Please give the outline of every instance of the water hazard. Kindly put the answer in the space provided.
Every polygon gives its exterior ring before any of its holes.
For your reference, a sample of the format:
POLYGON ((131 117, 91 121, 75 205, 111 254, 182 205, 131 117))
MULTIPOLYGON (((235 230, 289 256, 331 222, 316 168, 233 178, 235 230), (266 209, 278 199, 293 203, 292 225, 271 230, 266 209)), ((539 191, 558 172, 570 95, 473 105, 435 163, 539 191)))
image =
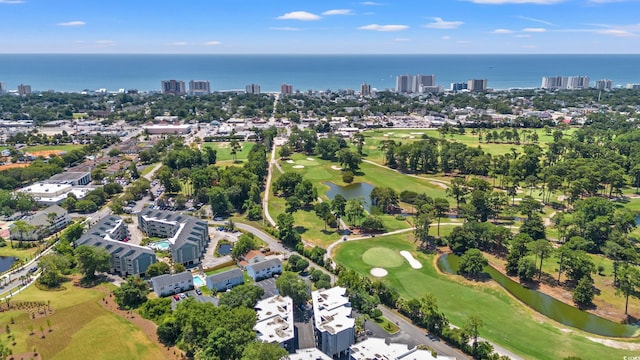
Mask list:
POLYGON ((10 269, 16 259, 14 257, 8 256, 0 256, 0 273, 4 272, 10 269))
POLYGON ((374 187, 374 186, 368 183, 355 183, 344 186, 337 185, 332 182, 325 182, 324 184, 330 187, 330 189, 326 191, 326 195, 332 200, 337 194, 341 194, 344 198, 348 200, 354 198, 362 197, 364 201, 364 206, 366 211, 370 211, 370 195, 374 187))
MULTIPOLYGON (((563 324, 570 326, 592 333, 604 336, 615 337, 632 337, 640 334, 640 327, 631 325, 620 324, 580 310, 537 291, 526 288, 502 274, 491 266, 487 266, 484 270, 497 282, 520 300, 528 305, 535 310, 544 315, 563 324)), ((438 266, 441 271, 452 274, 456 274, 459 266, 459 257, 452 254, 442 255, 438 260, 438 266)))

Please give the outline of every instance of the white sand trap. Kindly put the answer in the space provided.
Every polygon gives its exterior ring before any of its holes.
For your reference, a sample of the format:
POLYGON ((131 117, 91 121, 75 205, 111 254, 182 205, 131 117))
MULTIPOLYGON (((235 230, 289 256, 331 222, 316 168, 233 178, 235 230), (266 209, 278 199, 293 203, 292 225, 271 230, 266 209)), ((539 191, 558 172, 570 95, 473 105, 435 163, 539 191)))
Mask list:
POLYGON ((342 168, 335 165, 333 165, 332 164, 331 169, 336 170, 342 170, 342 168))
POLYGON ((431 181, 430 184, 437 186, 443 189, 447 189, 449 188, 446 184, 439 182, 435 181, 431 181))
POLYGON ((315 161, 315 159, 311 158, 307 157, 309 158, 305 158, 309 161, 315 161))
POLYGON ((410 264, 413 269, 418 269, 422 268, 422 264, 414 258, 412 254, 407 251, 400 251, 400 255, 402 255, 410 264))
POLYGON ((414 135, 422 135, 425 133, 421 132, 412 132, 409 134, 414 135))
POLYGON ((411 139, 414 139, 416 137, 412 135, 408 137, 411 139))
POLYGON ((295 165, 291 167, 295 169, 300 169, 304 168, 304 165, 295 165))
POLYGON ((292 160, 286 160, 286 164, 287 163, 291 164, 295 162, 292 160))
POLYGON ((377 267, 375 267, 371 269, 370 272, 372 276, 380 278, 380 277, 384 277, 389 274, 388 273, 387 270, 377 267))

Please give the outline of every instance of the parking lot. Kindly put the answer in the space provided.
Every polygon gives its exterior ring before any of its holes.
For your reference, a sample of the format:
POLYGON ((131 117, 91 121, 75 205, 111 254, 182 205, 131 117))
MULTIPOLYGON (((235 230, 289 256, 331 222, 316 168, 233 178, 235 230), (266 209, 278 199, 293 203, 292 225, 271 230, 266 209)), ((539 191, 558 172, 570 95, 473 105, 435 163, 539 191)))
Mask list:
POLYGON ((185 295, 181 297, 178 293, 179 300, 176 300, 172 294, 170 297, 172 300, 172 305, 171 303, 172 310, 175 310, 178 303, 190 297, 195 299, 196 301, 203 302, 208 302, 212 303, 217 306, 218 304, 218 299, 210 296, 204 295, 198 295, 195 290, 192 290, 181 293, 185 295))
POLYGON ((264 290, 264 294, 262 298, 263 299, 276 295, 278 295, 279 292, 276 288, 275 282, 276 278, 270 278, 268 279, 262 280, 255 283, 255 285, 260 287, 264 290))

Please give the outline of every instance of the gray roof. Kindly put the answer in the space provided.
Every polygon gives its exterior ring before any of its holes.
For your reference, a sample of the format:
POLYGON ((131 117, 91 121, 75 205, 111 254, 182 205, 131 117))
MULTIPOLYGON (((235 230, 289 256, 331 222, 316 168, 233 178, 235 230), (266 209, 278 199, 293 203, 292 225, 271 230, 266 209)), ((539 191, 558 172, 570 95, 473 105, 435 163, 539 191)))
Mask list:
POLYGON ((80 179, 89 174, 91 173, 87 172, 63 172, 52 176, 46 181, 55 182, 71 182, 76 181, 80 179))
POLYGON ((45 209, 40 211, 29 217, 23 220, 34 226, 49 226, 50 224, 48 219, 47 214, 52 213, 56 213, 56 216, 59 217, 67 213, 66 210, 57 205, 52 205, 45 209))
POLYGON ((252 264, 247 265, 247 268, 251 267, 252 268, 253 268, 255 272, 258 272, 271 267, 275 266, 282 265, 281 261, 276 258, 272 258, 274 259, 269 259, 264 261, 252 264))
POLYGON ((193 241, 197 242, 198 238, 191 237, 194 233, 199 235, 203 232, 208 233, 208 225, 206 222, 194 217, 175 212, 159 210, 149 208, 145 208, 137 216, 149 218, 149 220, 156 219, 176 223, 174 234, 178 229, 178 224, 184 224, 183 228, 179 236, 175 240, 175 249, 179 248, 188 241, 193 241))
POLYGON ((179 282, 186 281, 193 281, 192 275, 189 271, 185 271, 180 273, 174 274, 165 274, 154 277, 151 280, 153 287, 160 287, 168 285, 172 285, 179 282))
POLYGON ((236 268, 234 268, 234 269, 223 272, 216 274, 211 275, 207 277, 207 280, 210 280, 212 283, 217 284, 215 283, 225 282, 232 279, 239 278, 237 277, 243 278, 243 273, 240 269, 236 268))

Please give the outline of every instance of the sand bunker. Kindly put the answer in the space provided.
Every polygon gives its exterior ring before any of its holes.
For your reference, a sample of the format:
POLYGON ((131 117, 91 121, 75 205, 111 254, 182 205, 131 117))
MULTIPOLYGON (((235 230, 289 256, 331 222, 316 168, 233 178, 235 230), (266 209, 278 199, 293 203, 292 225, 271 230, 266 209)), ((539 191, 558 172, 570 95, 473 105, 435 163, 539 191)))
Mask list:
POLYGON ((437 186, 444 189, 448 189, 449 187, 445 184, 440 182, 434 181, 430 181, 430 184, 437 186))
POLYGON ((332 164, 331 169, 340 171, 341 169, 342 171, 342 168, 335 165, 333 165, 332 164))
POLYGON ((413 269, 418 269, 422 268, 422 264, 414 258, 412 254, 407 251, 400 251, 400 255, 402 255, 410 264, 413 269))
POLYGON ((389 274, 388 273, 387 270, 377 267, 375 267, 370 270, 371 275, 375 277, 384 277, 389 274))
POLYGON ((315 161, 315 159, 311 158, 308 157, 307 160, 310 161, 315 161))
POLYGON ((295 162, 292 160, 286 160, 286 163, 292 164, 295 162))
POLYGON ((292 168, 297 169, 305 168, 304 167, 304 165, 295 165, 293 166, 292 167, 292 168))

